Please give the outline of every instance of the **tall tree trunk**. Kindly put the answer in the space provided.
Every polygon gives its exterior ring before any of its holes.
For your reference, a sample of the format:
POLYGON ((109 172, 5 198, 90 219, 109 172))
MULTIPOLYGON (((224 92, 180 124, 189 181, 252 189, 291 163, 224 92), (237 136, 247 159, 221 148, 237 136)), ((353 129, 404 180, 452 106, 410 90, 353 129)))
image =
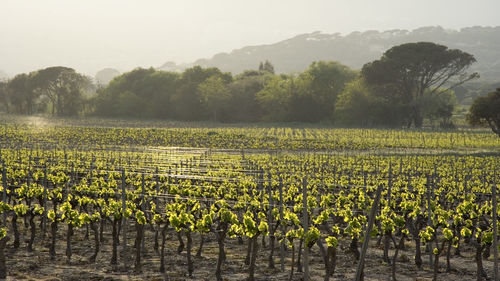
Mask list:
POLYGON ((423 124, 423 116, 422 116, 420 108, 416 106, 414 106, 413 111, 414 111, 413 120, 416 129, 417 128, 421 128, 423 124))

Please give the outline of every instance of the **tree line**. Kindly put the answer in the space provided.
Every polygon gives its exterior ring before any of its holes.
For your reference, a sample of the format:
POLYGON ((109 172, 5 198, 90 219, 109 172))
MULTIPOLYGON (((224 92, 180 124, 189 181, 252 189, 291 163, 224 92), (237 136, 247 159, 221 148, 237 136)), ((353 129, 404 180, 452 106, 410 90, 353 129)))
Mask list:
POLYGON ((72 116, 86 111, 87 100, 84 93, 91 92, 94 87, 91 78, 76 72, 75 70, 67 67, 58 66, 56 67, 50 67, 26 74, 19 74, 9 81, 0 81, 0 100, 4 111, 10 113, 31 115, 32 114, 49 112, 53 115, 62 116, 72 116))
POLYGON ((456 101, 453 88, 479 76, 475 73, 469 75, 466 70, 475 60, 474 56, 465 52, 429 42, 419 42, 395 46, 384 53, 380 59, 365 64, 359 72, 337 62, 329 61, 313 62, 305 71, 293 74, 275 74, 273 65, 269 61, 261 62, 256 70, 248 70, 236 75, 213 68, 192 67, 181 73, 138 68, 116 77, 106 87, 96 87, 89 78, 70 68, 62 67, 51 67, 27 74, 21 74, 8 81, 0 83, 0 98, 4 111, 21 114, 32 114, 45 111, 57 116, 80 115, 137 118, 151 118, 190 121, 208 120, 221 122, 323 122, 346 126, 422 127, 425 120, 447 126, 451 125, 451 119, 456 101), (85 94, 95 91, 94 95, 85 94))

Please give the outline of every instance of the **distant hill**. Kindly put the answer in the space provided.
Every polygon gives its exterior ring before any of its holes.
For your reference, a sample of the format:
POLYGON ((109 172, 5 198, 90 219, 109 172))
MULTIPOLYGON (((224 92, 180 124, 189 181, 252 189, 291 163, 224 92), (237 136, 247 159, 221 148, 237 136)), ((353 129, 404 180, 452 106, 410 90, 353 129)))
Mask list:
POLYGON ((406 30, 399 30, 354 32, 344 36, 337 34, 324 34, 320 32, 315 32, 301 35, 269 45, 249 46, 226 53, 219 53, 208 59, 200 59, 190 64, 177 65, 171 62, 165 63, 160 69, 172 71, 184 69, 196 65, 207 67, 217 67, 224 71, 228 71, 236 74, 248 69, 256 69, 261 61, 268 60, 274 64, 276 72, 281 73, 300 72, 307 68, 313 61, 326 60, 338 61, 354 69, 359 69, 366 63, 379 58, 383 52, 395 45, 411 42, 428 41, 442 44, 454 49, 460 49, 474 55, 477 61, 470 70, 479 72, 482 78, 486 80, 500 80, 500 26, 494 27, 470 27, 459 30, 451 30, 438 27, 424 27, 410 31, 406 30))
POLYGON ((104 86, 108 85, 110 81, 120 74, 121 73, 117 70, 112 68, 106 68, 97 72, 95 76, 95 79, 98 84, 104 86))

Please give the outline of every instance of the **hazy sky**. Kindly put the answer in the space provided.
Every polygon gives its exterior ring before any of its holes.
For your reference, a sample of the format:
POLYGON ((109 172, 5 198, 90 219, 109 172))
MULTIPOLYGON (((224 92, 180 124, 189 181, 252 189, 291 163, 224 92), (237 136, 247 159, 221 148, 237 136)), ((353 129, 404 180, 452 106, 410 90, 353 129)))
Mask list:
POLYGON ((81 72, 93 75, 102 68, 111 67, 124 71, 137 67, 159 66, 167 61, 190 62, 203 57, 210 57, 219 52, 226 52, 248 45, 256 45, 272 43, 300 34, 316 31, 347 34, 353 31, 400 29, 413 29, 423 26, 439 25, 445 28, 458 29, 469 26, 500 26, 500 0, 290 0, 102 0, 0 0, 0 69, 11 75, 55 65, 62 65, 72 67, 81 72))

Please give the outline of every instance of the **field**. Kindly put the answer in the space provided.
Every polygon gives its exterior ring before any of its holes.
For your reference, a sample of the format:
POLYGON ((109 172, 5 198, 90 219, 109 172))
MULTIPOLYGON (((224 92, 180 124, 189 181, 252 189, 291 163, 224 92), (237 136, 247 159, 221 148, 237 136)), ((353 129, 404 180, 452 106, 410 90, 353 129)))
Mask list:
POLYGON ((301 280, 308 276, 312 280, 354 280, 359 262, 364 262, 363 280, 486 280, 493 276, 495 206, 493 194, 499 181, 497 172, 500 162, 500 139, 488 130, 422 131, 372 129, 340 129, 323 126, 249 125, 113 120, 77 120, 0 116, 0 134, 2 173, 0 271, 11 280, 301 280))

